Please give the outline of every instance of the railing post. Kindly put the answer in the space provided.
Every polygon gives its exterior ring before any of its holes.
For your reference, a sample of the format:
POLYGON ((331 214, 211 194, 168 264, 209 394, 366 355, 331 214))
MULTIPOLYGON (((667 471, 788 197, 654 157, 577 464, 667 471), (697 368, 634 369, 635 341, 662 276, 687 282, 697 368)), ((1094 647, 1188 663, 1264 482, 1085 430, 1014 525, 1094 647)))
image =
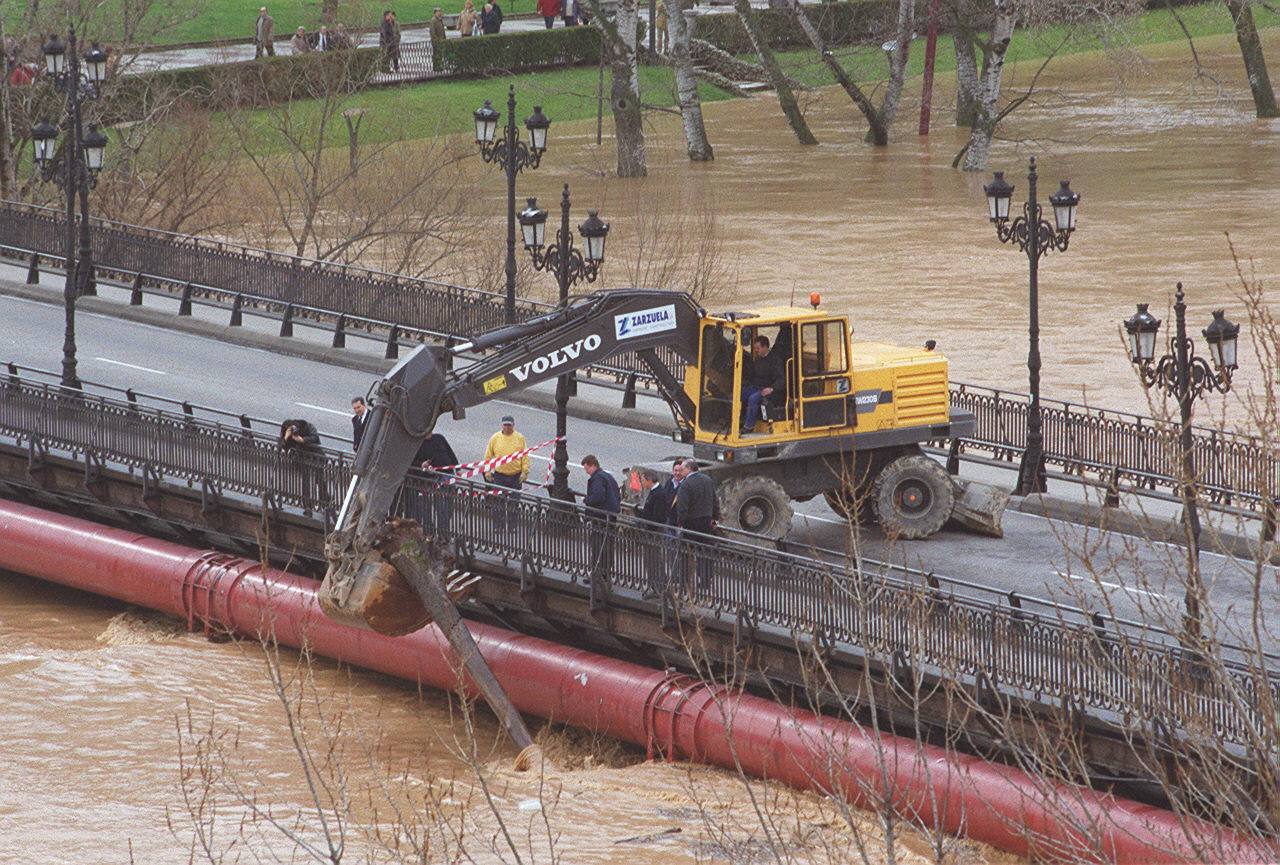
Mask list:
POLYGON ((637 375, 631 372, 627 377, 623 394, 622 405, 622 409, 636 409, 636 389, 637 375))
POLYGON ((960 449, 960 442, 959 438, 953 438, 950 443, 946 464, 946 470, 949 475, 959 475, 960 449))
POLYGON ((39 268, 39 263, 40 257, 38 253, 32 253, 26 279, 26 284, 31 285, 39 284, 40 275, 39 268))
POLYGON ((130 298, 129 302, 131 306, 139 306, 143 305, 143 294, 142 290, 143 280, 143 274, 139 271, 132 282, 130 298))
POLYGON ((346 318, 345 314, 339 314, 335 328, 331 348, 346 348, 345 336, 346 318))
POLYGON ((279 335, 281 337, 293 337, 293 321, 294 307, 292 303, 286 305, 282 320, 279 335))
POLYGON ((192 303, 191 299, 192 289, 192 283, 187 281, 184 285, 178 312, 178 316, 192 316, 192 303))
POLYGON ((397 359, 399 352, 398 340, 399 332, 398 325, 392 324, 388 336, 385 354, 385 359, 397 359))
POLYGON ((90 263, 85 274, 81 296, 97 296, 95 269, 94 265, 90 263))
POLYGON ((242 326, 242 318, 243 296, 241 293, 237 293, 233 301, 233 305, 229 325, 231 327, 237 327, 242 326))
POLYGON ((1104 502, 1104 508, 1118 508, 1120 505, 1120 470, 1118 466, 1113 468, 1110 474, 1107 485, 1104 502))

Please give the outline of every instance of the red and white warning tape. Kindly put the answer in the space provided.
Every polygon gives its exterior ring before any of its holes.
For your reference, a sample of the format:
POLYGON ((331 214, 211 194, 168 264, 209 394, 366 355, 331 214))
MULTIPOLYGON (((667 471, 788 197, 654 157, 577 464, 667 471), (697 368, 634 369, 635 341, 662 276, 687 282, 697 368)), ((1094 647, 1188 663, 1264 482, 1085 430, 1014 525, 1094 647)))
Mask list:
MULTIPOLYGON (((559 442, 562 437, 558 437, 509 454, 450 466, 434 467, 424 463, 423 468, 453 474, 446 484, 453 484, 460 478, 470 478, 491 473, 500 467, 522 459, 539 450, 559 442)), ((547 485, 550 480, 553 463, 549 463, 543 485, 547 485)), ((496 495, 499 491, 485 491, 489 495, 496 495)))

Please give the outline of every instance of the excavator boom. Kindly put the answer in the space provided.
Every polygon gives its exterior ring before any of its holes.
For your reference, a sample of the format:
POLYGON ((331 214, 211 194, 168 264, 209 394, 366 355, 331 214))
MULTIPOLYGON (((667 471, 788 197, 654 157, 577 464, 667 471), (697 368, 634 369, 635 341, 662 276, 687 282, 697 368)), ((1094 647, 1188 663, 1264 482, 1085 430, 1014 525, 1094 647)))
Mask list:
POLYGON ((694 365, 697 361, 699 323, 704 313, 688 294, 661 290, 629 289, 596 292, 537 318, 491 331, 455 347, 420 346, 404 358, 378 383, 372 412, 333 531, 326 540, 327 573, 319 595, 327 614, 342 621, 390 633, 406 633, 429 621, 413 602, 417 594, 390 563, 388 521, 398 490, 422 441, 431 434, 440 415, 502 397, 625 352, 635 352, 650 369, 677 415, 691 422, 694 408, 658 355, 659 346, 694 365), (478 360, 456 371, 450 368, 458 356, 483 353, 478 360))

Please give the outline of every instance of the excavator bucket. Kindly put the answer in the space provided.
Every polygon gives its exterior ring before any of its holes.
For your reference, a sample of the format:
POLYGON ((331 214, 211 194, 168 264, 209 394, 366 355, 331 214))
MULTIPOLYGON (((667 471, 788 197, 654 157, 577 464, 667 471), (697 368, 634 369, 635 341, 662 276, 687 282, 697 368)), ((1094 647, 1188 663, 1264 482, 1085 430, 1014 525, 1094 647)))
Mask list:
POLYGON ((1003 538, 1002 517, 1010 496, 1009 492, 991 485, 968 479, 954 478, 953 482, 956 492, 951 522, 964 530, 985 536, 1003 538))
POLYGON ((473 575, 455 568, 453 555, 447 547, 424 535, 417 523, 411 520, 393 519, 386 524, 380 533, 376 548, 359 557, 358 563, 343 569, 344 579, 334 581, 332 572, 327 575, 317 595, 326 616, 348 625, 369 629, 390 636, 404 635, 420 629, 434 621, 417 592, 389 559, 394 553, 410 550, 433 579, 442 585, 453 603, 461 602, 470 594, 475 582, 473 575))

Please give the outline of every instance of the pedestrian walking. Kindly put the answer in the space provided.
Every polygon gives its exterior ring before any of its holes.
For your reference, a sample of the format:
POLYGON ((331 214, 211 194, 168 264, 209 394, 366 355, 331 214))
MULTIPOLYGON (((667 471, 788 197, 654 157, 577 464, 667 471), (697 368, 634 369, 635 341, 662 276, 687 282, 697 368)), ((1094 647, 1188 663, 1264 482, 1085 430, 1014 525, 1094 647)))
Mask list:
POLYGON ((324 52, 334 49, 333 40, 332 36, 328 30, 327 26, 322 25, 316 37, 314 49, 319 52, 324 52))
POLYGON ((425 531, 441 536, 447 533, 450 527, 452 511, 451 492, 446 489, 453 477, 458 458, 445 436, 439 433, 433 433, 423 441, 415 455, 410 474, 424 479, 421 488, 411 491, 415 507, 405 508, 413 518, 417 519, 425 531))
POLYGON ((669 566, 667 551, 669 538, 667 525, 670 516, 673 487, 666 483, 659 483, 658 473, 650 469, 641 469, 639 478, 644 500, 637 514, 644 536, 645 561, 648 584, 642 597, 647 600, 656 599, 667 589, 669 566))
POLYGON ((295 55, 308 53, 312 51, 312 46, 308 38, 304 27, 299 26, 290 41, 292 52, 295 55))
POLYGON ((617 481, 611 474, 601 469, 598 458, 590 454, 582 458, 581 465, 588 476, 587 491, 582 503, 586 509, 589 546, 590 579, 603 581, 607 579, 612 570, 617 517, 620 511, 621 495, 617 481))
POLYGON ((368 410, 368 406, 363 396, 356 396, 351 399, 352 418, 351 416, 353 449, 358 451, 370 416, 368 410))
POLYGON ((698 470, 697 462, 688 458, 682 465, 683 477, 680 482, 675 499, 676 519, 682 538, 690 549, 695 563, 696 588, 705 590, 710 587, 711 562, 702 546, 706 544, 714 530, 719 517, 719 509, 714 478, 698 470))
MULTIPOLYGON (((530 469, 530 462, 527 452, 490 471, 486 476, 487 481, 503 489, 497 497, 496 510, 500 531, 510 534, 513 528, 516 502, 511 493, 521 489, 530 469)), ((523 435, 515 430, 514 416, 508 415, 501 418, 501 428, 489 440, 484 456, 485 460, 512 456, 527 450, 527 444, 523 435)), ((518 546, 518 539, 512 539, 513 543, 518 546)))
POLYGON ((432 69, 439 72, 442 67, 442 61, 443 47, 447 37, 445 21, 441 7, 435 7, 430 24, 431 52, 432 56, 432 69))
POLYGON ((273 40, 274 36, 274 18, 268 14, 267 7, 262 6, 255 23, 255 34, 254 38, 255 52, 255 59, 262 57, 264 53, 268 56, 275 56, 273 40))
POLYGON ((482 34, 487 35, 492 35, 500 32, 502 17, 501 9, 496 2, 486 2, 482 8, 480 14, 480 25, 482 34))
POLYGON ((561 14, 561 5, 560 0, 537 0, 536 7, 539 13, 543 18, 546 30, 553 29, 556 17, 561 14))
POLYGON ((400 28, 393 10, 385 10, 379 31, 379 41, 383 56, 384 71, 390 71, 399 72, 400 64, 400 28))
POLYGON ((312 511, 311 504, 327 500, 322 477, 323 466, 320 436, 315 426, 304 419, 290 419, 282 422, 279 443, 296 467, 299 480, 300 496, 307 511, 312 511))
POLYGON ((458 29, 461 37, 471 37, 475 31, 477 20, 477 14, 474 5, 473 0, 465 0, 464 6, 459 14, 458 23, 458 29))
POLYGON ((577 26, 579 22, 579 13, 578 0, 563 0, 562 5, 562 19, 565 27, 570 27, 577 26))

